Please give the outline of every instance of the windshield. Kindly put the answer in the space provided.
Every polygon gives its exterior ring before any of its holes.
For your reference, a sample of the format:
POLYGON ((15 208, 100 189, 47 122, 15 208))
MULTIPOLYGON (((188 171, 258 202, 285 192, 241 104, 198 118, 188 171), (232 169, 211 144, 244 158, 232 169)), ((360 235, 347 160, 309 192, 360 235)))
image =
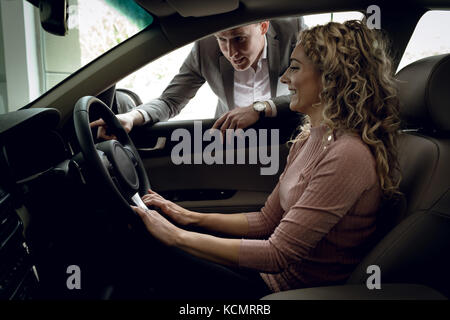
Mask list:
POLYGON ((106 52, 150 25, 153 21, 153 17, 132 0, 68 0, 69 8, 68 33, 65 37, 53 35, 43 30, 40 25, 39 9, 26 1, 7 1, 0 6, 0 113, 11 111, 19 109, 49 90, 74 72, 106 52))

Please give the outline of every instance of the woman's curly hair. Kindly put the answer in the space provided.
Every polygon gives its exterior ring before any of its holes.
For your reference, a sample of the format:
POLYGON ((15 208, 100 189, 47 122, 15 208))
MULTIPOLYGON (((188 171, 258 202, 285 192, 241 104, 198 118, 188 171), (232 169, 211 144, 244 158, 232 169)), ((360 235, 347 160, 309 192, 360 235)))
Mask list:
POLYGON ((398 189, 400 177, 397 154, 397 138, 400 125, 398 100, 395 81, 393 77, 392 65, 387 53, 386 43, 382 38, 379 31, 369 29, 364 22, 352 20, 341 24, 333 22, 308 29, 300 33, 298 43, 302 46, 305 53, 318 68, 321 73, 323 90, 320 94, 320 104, 324 107, 323 114, 323 121, 332 131, 336 130, 358 134, 369 147, 376 160, 376 169, 383 195, 388 198, 400 193, 398 189))

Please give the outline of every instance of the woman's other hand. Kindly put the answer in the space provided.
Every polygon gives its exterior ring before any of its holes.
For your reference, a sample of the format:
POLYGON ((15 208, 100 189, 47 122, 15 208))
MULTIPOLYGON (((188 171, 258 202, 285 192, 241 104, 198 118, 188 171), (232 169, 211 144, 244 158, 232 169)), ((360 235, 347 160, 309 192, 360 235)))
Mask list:
POLYGON ((157 193, 149 189, 148 193, 141 198, 148 207, 153 206, 158 208, 171 219, 175 222, 180 225, 186 226, 196 224, 197 220, 198 213, 185 209, 174 203, 168 200, 167 200, 157 193))
POLYGON ((181 229, 180 229, 171 223, 155 210, 144 209, 135 206, 131 206, 134 211, 138 214, 144 223, 147 229, 151 235, 166 245, 171 246, 175 246, 177 242, 177 237, 179 236, 181 229))

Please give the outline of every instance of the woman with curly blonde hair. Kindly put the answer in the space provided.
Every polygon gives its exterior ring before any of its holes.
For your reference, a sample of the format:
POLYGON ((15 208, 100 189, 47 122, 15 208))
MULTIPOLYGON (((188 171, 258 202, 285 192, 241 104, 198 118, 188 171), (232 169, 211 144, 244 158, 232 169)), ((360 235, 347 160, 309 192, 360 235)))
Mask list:
POLYGON ((149 232, 164 245, 187 252, 187 256, 174 254, 158 269, 154 269, 154 274, 171 273, 159 286, 180 293, 185 297, 219 298, 260 297, 270 292, 306 287, 331 285, 344 282, 366 253, 369 240, 376 228, 377 212, 382 198, 392 196, 397 192, 398 180, 396 176, 396 137, 399 126, 398 105, 390 64, 384 45, 376 30, 369 30, 366 25, 358 21, 350 21, 343 24, 331 23, 303 31, 291 56, 290 66, 281 79, 292 91, 290 109, 308 115, 308 123, 291 148, 286 166, 275 188, 260 211, 234 214, 203 214, 184 209, 151 191, 143 197, 145 204, 160 208, 162 213, 134 208, 144 222, 149 232), (185 230, 183 226, 194 226, 208 232, 224 234, 226 238, 185 230), (167 215, 175 224, 165 219, 162 214, 167 215))
MULTIPOLYGON (((316 108, 313 114, 322 113, 318 116, 328 128, 330 132, 343 131, 356 134, 368 145, 376 160, 377 173, 384 196, 388 198, 399 193, 398 188, 399 183, 396 144, 397 134, 399 127, 399 115, 395 84, 392 74, 391 63, 386 54, 386 42, 380 40, 377 31, 369 30, 362 22, 355 20, 351 20, 343 24, 335 23, 319 26, 300 34, 298 43, 297 52, 307 57, 316 67, 321 75, 321 83, 320 102, 311 105, 316 108), (299 52, 301 46, 303 52, 299 52)), ((308 116, 298 140, 302 140, 308 136, 311 119, 308 116)), ((289 70, 293 72, 296 68, 291 66, 289 70)))

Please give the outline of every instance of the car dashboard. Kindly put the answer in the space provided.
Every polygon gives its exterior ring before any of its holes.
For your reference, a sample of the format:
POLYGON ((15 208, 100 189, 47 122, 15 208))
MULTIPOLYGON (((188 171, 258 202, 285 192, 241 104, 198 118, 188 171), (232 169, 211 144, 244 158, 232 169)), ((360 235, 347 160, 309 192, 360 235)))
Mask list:
POLYGON ((55 129, 59 122, 60 117, 58 110, 41 108, 36 110, 21 110, 0 116, 0 276, 0 299, 4 300, 13 299, 23 300, 36 298, 37 290, 39 286, 39 275, 33 255, 27 242, 27 233, 33 233, 29 226, 33 216, 45 211, 43 198, 40 204, 36 203, 37 194, 50 194, 53 188, 44 182, 49 176, 66 175, 69 170, 64 168, 70 160, 70 153, 67 145, 55 129))

